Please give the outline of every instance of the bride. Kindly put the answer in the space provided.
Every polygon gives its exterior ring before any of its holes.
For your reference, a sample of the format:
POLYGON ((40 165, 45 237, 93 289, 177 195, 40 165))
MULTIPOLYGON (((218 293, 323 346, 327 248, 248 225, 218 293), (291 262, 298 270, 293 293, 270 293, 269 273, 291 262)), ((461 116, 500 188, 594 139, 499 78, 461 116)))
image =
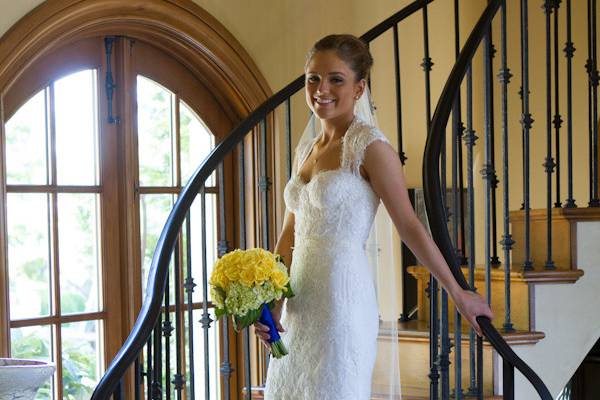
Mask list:
MULTIPOLYGON (((287 210, 282 230, 274 250, 290 268, 290 278, 295 297, 279 302, 273 311, 273 318, 290 354, 280 359, 270 358, 265 389, 265 400, 370 400, 379 329, 379 311, 373 273, 369 267, 365 246, 380 201, 382 201, 393 223, 403 240, 422 263, 426 265, 448 292, 461 313, 481 336, 481 331, 475 319, 479 314, 493 319, 492 311, 479 295, 462 289, 454 279, 442 255, 417 218, 409 199, 399 157, 382 133, 355 113, 355 105, 363 95, 367 98, 366 82, 373 61, 367 46, 359 39, 351 35, 330 35, 318 41, 309 52, 305 70, 306 81, 305 90, 307 103, 320 126, 315 139, 301 141, 296 149, 296 160, 292 176, 283 191, 287 210)), ((254 326, 256 334, 268 347, 269 328, 257 322, 254 326)))

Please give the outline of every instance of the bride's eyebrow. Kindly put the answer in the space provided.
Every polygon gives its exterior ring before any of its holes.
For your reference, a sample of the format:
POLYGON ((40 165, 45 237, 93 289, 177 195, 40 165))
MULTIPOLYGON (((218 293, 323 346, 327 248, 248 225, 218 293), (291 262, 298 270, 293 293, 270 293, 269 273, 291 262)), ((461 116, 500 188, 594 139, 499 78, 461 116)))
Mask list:
MULTIPOLYGON (((327 75, 340 75, 345 76, 344 72, 338 71, 335 71, 327 73, 327 75)), ((321 74, 315 71, 310 71, 310 70, 306 72, 307 76, 308 74, 317 75, 321 75, 321 74)))

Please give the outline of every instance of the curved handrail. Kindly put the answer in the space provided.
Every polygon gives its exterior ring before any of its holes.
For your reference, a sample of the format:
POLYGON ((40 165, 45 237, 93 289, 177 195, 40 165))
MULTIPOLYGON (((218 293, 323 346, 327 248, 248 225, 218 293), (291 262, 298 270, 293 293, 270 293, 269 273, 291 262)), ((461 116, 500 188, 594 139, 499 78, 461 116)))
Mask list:
MULTIPOLYGON (((489 28, 503 0, 492 0, 487 6, 464 45, 445 85, 437 104, 432 120, 426 143, 423 166, 424 192, 426 206, 431 233, 447 262, 454 277, 464 290, 470 288, 457 262, 449 233, 444 221, 446 221, 439 172, 439 164, 442 142, 451 111, 469 65, 479 45, 489 28)), ((486 317, 477 317, 477 321, 486 337, 494 348, 506 362, 515 367, 528 379, 543 400, 552 400, 549 390, 535 372, 521 359, 514 352, 491 323, 490 319, 486 317)))
MULTIPOLYGON (((156 246, 149 272, 146 294, 141 310, 130 334, 101 379, 92 395, 91 400, 105 400, 111 396, 125 372, 138 356, 151 334, 160 313, 166 286, 166 278, 173 248, 186 215, 193 201, 206 180, 224 159, 260 121, 304 86, 304 76, 303 74, 264 102, 237 125, 226 138, 211 151, 205 160, 196 170, 180 193, 176 202, 167 219, 156 246)), ((372 41, 403 20, 435 0, 416 0, 366 32, 361 38, 367 42, 372 41)))

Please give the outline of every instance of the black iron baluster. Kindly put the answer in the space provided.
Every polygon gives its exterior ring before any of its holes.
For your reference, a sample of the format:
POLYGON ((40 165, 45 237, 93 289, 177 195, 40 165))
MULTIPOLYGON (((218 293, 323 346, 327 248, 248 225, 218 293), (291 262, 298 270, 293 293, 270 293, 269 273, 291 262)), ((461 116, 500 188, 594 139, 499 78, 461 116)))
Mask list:
MULTIPOLYGON (((441 381, 441 399, 449 398, 449 340, 448 295, 445 289, 439 286, 440 306, 439 332, 440 337, 439 354, 437 362, 437 367, 439 368, 441 381)), ((446 212, 446 221, 449 222, 450 212, 448 208, 447 193, 446 165, 447 161, 446 140, 446 134, 444 134, 442 140, 443 141, 440 158, 441 185, 444 208, 446 212)))
MULTIPOLYGON (((463 139, 467 148, 467 184, 468 200, 467 204, 469 219, 469 254, 468 258, 469 274, 469 285, 474 291, 475 287, 475 219, 474 206, 475 202, 474 195, 474 171, 473 147, 478 138, 475 134, 473 127, 473 108, 472 63, 467 70, 466 83, 467 87, 466 92, 466 106, 467 110, 466 115, 466 123, 467 127, 463 139)), ((472 396, 476 395, 475 346, 475 335, 474 330, 470 327, 469 334, 469 351, 470 385, 468 389, 467 396, 472 396)))
POLYGON ((153 359, 153 353, 152 349, 153 339, 151 334, 147 342, 146 349, 146 370, 145 374, 146 380, 146 400, 152 400, 152 385, 153 367, 152 363, 153 359))
POLYGON ((399 49, 398 30, 398 26, 394 24, 393 29, 394 57, 395 63, 395 79, 396 101, 396 114, 398 145, 398 152, 401 163, 404 165, 407 158, 403 149, 403 140, 402 117, 401 83, 399 49))
POLYGON ((559 10, 561 0, 553 0, 554 16, 554 68, 554 111, 553 124, 555 131, 555 148, 556 160, 555 164, 556 172, 556 197, 554 207, 558 208, 562 207, 561 200, 561 191, 560 158, 560 131, 563 122, 562 117, 560 114, 559 65, 559 46, 558 42, 559 38, 559 10))
POLYGON ((288 181, 291 177, 292 171, 292 162, 293 158, 292 153, 292 130, 291 123, 292 119, 291 110, 291 98, 287 98, 285 102, 286 107, 285 109, 286 121, 285 119, 286 133, 286 157, 287 171, 287 175, 288 181))
MULTIPOLYGON (((245 149, 244 140, 242 140, 239 145, 239 158, 238 162, 239 180, 239 213, 240 217, 239 240, 239 246, 242 250, 246 248, 246 213, 245 206, 246 202, 245 183, 245 157, 244 153, 245 149)), ((251 381, 250 343, 250 328, 243 329, 243 338, 244 360, 246 394, 245 398, 248 400, 252 400, 251 381)))
MULTIPOLYGON (((439 371, 437 363, 438 357, 438 283, 432 274, 429 274, 430 282, 430 372, 429 376, 430 380, 430 400, 438 400, 439 371)), ((426 123, 427 133, 429 131, 431 120, 431 104, 430 81, 430 74, 433 64, 429 54, 428 15, 428 11, 427 2, 425 2, 422 9, 423 21, 424 51, 424 57, 421 65, 425 74, 425 89, 426 111, 426 123)))
POLYGON ((514 366, 503 360, 503 400, 514 400, 514 366))
MULTIPOLYGON (((394 68, 395 78, 396 104, 396 117, 398 146, 398 154, 402 165, 405 165, 407 158, 403 149, 402 103, 401 96, 401 80, 400 65, 399 36, 398 27, 395 23, 393 27, 393 38, 394 54, 395 70, 394 68)), ((405 322, 409 320, 410 311, 408 308, 409 299, 408 298, 408 291, 404 288, 402 291, 402 311, 399 317, 399 321, 405 322)), ((403 269, 403 279, 407 279, 408 272, 403 269)), ((403 286, 407 286, 404 283, 403 286)))
MULTIPOLYGON (((226 253, 230 251, 229 245, 227 239, 227 214, 225 196, 225 190, 224 167, 221 162, 218 172, 219 186, 218 190, 219 194, 219 232, 218 257, 223 257, 226 253)), ((228 318, 222 318, 221 327, 222 325, 223 355, 223 359, 220 368, 220 372, 223 378, 224 385, 223 386, 224 390, 223 397, 228 400, 231 398, 231 391, 230 387, 231 383, 231 377, 233 370, 230 362, 229 343, 229 322, 228 318)))
POLYGON ((491 50, 491 25, 484 38, 483 44, 484 48, 483 56, 484 74, 484 141, 485 161, 481 172, 482 176, 485 181, 485 218, 484 222, 485 230, 485 244, 484 248, 485 254, 485 275, 486 297, 487 303, 491 305, 491 231, 492 227, 491 214, 492 181, 495 174, 492 163, 492 116, 492 87, 491 50))
POLYGON ((441 288, 440 290, 441 294, 441 298, 440 305, 441 309, 440 318, 440 352, 438 360, 441 378, 441 399, 448 399, 450 394, 450 384, 449 367, 450 363, 449 358, 450 347, 449 332, 449 324, 448 295, 445 289, 441 288))
POLYGON ((175 328, 176 366, 172 382, 175 392, 175 396, 177 400, 181 400, 184 381, 182 371, 182 354, 184 351, 182 347, 183 324, 181 304, 182 300, 181 289, 181 270, 182 266, 180 240, 178 239, 175 244, 175 248, 174 258, 175 262, 174 271, 174 285, 175 307, 175 328))
POLYGON ((592 24, 591 43, 592 50, 591 57, 591 64, 590 77, 592 88, 592 164, 592 175, 591 179, 592 183, 592 198, 589 204, 590 207, 600 207, 600 200, 598 194, 598 93, 599 75, 597 63, 597 0, 592 0, 591 26, 592 24))
POLYGON ((189 394, 191 399, 195 399, 195 374, 193 328, 194 323, 193 312, 193 293, 196 285, 192 276, 192 270, 191 257, 192 253, 191 248, 191 211, 188 211, 185 222, 186 226, 186 270, 187 274, 184 286, 187 296, 187 302, 188 334, 188 341, 189 373, 189 394))
POLYGON ((524 270, 533 270, 533 264, 531 259, 530 228, 530 162, 529 158, 530 152, 530 131, 534 121, 529 109, 529 56, 528 23, 528 0, 521 0, 521 30, 522 34, 521 41, 522 77, 522 115, 521 122, 523 130, 523 135, 524 189, 523 201, 524 217, 524 270))
POLYGON ((498 185, 498 181, 495 166, 495 116, 493 76, 493 61, 496 51, 494 46, 492 29, 490 28, 488 34, 488 43, 487 47, 489 47, 487 57, 488 61, 486 70, 488 86, 485 86, 488 93, 486 97, 489 104, 489 112, 487 125, 489 129, 489 159, 487 168, 489 175, 487 178, 489 180, 491 203, 490 209, 491 217, 491 239, 490 244, 491 248, 490 263, 491 267, 497 268, 501 265, 498 256, 497 241, 497 199, 496 192, 498 185))
POLYGON ((572 208, 577 207, 573 195, 573 168, 572 129, 573 125, 572 112, 572 61, 576 50, 572 41, 572 37, 571 0, 567 0, 566 17, 566 29, 567 39, 564 50, 567 61, 567 130, 568 146, 567 150, 568 166, 568 196, 564 206, 566 208, 572 208))
POLYGON ((506 0, 503 0, 501 8, 501 67, 498 76, 500 82, 502 86, 502 108, 503 168, 503 237, 500 243, 504 251, 505 295, 505 321, 502 328, 506 332, 510 332, 514 331, 511 319, 511 303, 510 299, 511 287, 510 275, 511 269, 511 250, 514 242, 510 233, 509 194, 509 143, 508 120, 508 85, 512 76, 507 64, 507 21, 506 0))
POLYGON ((152 400, 161 400, 163 392, 162 389, 162 347, 161 334, 162 316, 163 315, 159 314, 158 320, 154 328, 152 338, 153 338, 154 356, 154 367, 152 377, 152 400))
POLYGON ((593 130, 594 121, 592 114, 592 91, 593 71, 592 50, 592 46, 591 5, 591 0, 587 0, 587 43, 588 57, 585 66, 588 77, 588 140, 589 180, 588 179, 589 189, 589 198, 588 207, 592 204, 593 196, 593 130))
MULTIPOLYGON (((552 156, 552 94, 551 79, 552 75, 551 66, 551 26, 552 0, 544 0, 544 4, 546 35, 546 126, 547 133, 546 136, 547 153, 544 165, 547 178, 547 232, 547 256, 545 264, 545 269, 553 270, 555 267, 552 257, 552 175, 555 165, 552 156)), ((557 141, 557 148, 559 144, 557 141)))
POLYGON ((484 384, 483 363, 483 338, 479 336, 477 338, 477 398, 479 400, 483 400, 483 388, 484 384))
POLYGON ((141 385, 143 385, 142 379, 143 370, 142 372, 140 357, 136 358, 136 359, 134 363, 134 399, 136 400, 140 400, 141 398, 141 385))
MULTIPOLYGON (((164 304, 165 308, 164 315, 164 320, 162 324, 162 332, 165 342, 164 346, 165 354, 165 392, 167 400, 171 400, 171 383, 170 379, 171 371, 170 359, 171 355, 170 340, 171 335, 174 329, 171 322, 170 315, 170 270, 166 277, 166 290, 164 298, 164 304)), ((177 267, 175 264, 174 266, 175 270, 177 267)))
MULTIPOLYGON (((462 257, 464 253, 461 250, 460 246, 464 246, 464 241, 460 242, 459 246, 459 225, 463 220, 462 206, 462 186, 458 181, 458 175, 462 173, 462 161, 460 152, 461 148, 462 125, 460 112, 461 106, 460 91, 455 100, 452 112, 452 179, 453 201, 453 239, 459 265, 462 265, 462 257)), ((462 323, 461 315, 456 307, 454 307, 454 372, 455 376, 453 397, 458 400, 462 398, 463 394, 462 387, 462 349, 461 345, 462 335, 461 327, 462 323)), ((458 59, 460 51, 460 44, 459 5, 458 0, 454 0, 454 19, 455 59, 458 59)))
MULTIPOLYGON (((260 125, 260 149, 260 171, 259 188, 261 193, 262 235, 262 247, 268 250, 270 243, 270 234, 269 225, 270 221, 269 212, 269 194, 271 183, 268 173, 268 165, 267 154, 268 150, 267 143, 267 123, 266 118, 262 118, 260 125)), ((268 368, 269 362, 269 353, 265 351, 264 355, 266 368, 268 368)))
POLYGON ((117 385, 117 386, 113 394, 113 400, 121 400, 125 399, 124 388, 123 378, 121 378, 121 379, 117 385))
POLYGON ((205 187, 203 187, 200 192, 201 208, 201 232, 202 242, 201 246, 202 266, 202 288, 203 294, 202 309, 203 311, 201 319, 199 321, 203 330, 204 348, 204 386, 205 399, 210 399, 210 357, 209 334, 209 330, 213 321, 208 311, 208 296, 207 255, 206 220, 206 198, 205 187))

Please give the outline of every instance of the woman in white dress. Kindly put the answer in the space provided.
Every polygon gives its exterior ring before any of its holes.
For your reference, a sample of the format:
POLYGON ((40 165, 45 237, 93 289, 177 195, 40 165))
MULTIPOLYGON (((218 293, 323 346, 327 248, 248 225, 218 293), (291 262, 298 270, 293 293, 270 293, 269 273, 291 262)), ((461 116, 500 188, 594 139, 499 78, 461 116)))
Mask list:
MULTIPOLYGON (((416 216, 408 197, 401 163, 396 152, 381 132, 355 115, 355 103, 363 94, 372 62, 368 47, 359 39, 350 35, 330 35, 318 41, 310 51, 306 65, 306 102, 320 122, 321 132, 313 140, 297 148, 295 169, 283 192, 287 210, 282 230, 275 248, 290 268, 291 285, 296 296, 278 304, 273 311, 274 321, 290 354, 280 359, 270 358, 265 390, 265 400, 369 400, 371 395, 371 383, 379 324, 377 298, 365 250, 365 244, 380 201, 384 204, 400 236, 421 262, 426 265, 451 296, 461 313, 480 335, 480 329, 475 319, 479 314, 493 319, 492 311, 479 295, 462 289, 454 279, 442 255, 416 216)), ((269 328, 257 322, 254 326, 256 334, 268 348, 269 328)))

